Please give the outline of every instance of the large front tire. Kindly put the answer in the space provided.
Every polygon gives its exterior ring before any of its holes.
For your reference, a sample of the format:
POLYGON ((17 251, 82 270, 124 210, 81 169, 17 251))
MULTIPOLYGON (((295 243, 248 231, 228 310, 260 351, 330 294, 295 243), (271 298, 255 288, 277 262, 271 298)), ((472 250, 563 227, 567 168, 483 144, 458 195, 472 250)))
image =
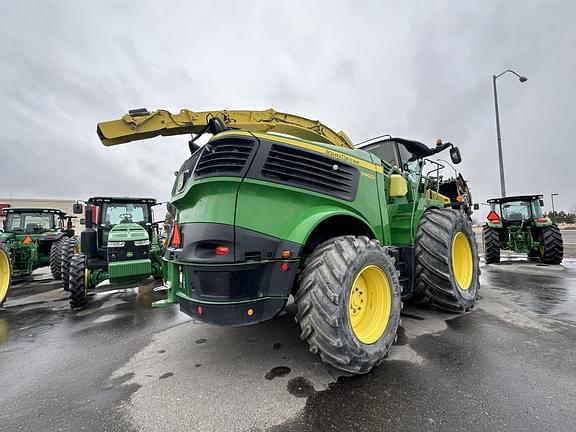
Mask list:
POLYGON ((393 261, 386 249, 380 246, 378 242, 364 237, 343 236, 332 239, 319 245, 308 258, 299 279, 299 288, 295 296, 298 309, 296 318, 301 327, 301 339, 307 341, 312 353, 318 353, 323 361, 339 369, 356 374, 366 373, 383 361, 394 342, 400 318, 401 302, 398 274, 393 261))
POLYGON ((80 253, 78 239, 75 237, 71 237, 66 239, 62 246, 61 263, 61 273, 62 283, 64 291, 69 291, 69 276, 71 260, 74 254, 80 253))
POLYGON ((6 299, 11 283, 11 277, 12 271, 9 253, 3 246, 0 246, 0 308, 6 299))
POLYGON ((52 243, 50 250, 49 260, 49 264, 52 275, 55 280, 62 280, 62 275, 61 271, 62 269, 62 246, 67 239, 68 238, 64 237, 52 243))
POLYGON ((70 305, 72 309, 76 309, 83 308, 86 304, 87 291, 89 283, 89 276, 85 254, 74 254, 71 259, 70 263, 69 272, 70 305))
POLYGON ((460 212, 450 209, 433 209, 426 212, 422 217, 417 230, 416 247, 416 281, 414 293, 415 299, 439 309, 451 312, 465 312, 474 306, 478 295, 479 283, 479 262, 477 248, 473 231, 468 221, 460 212))
POLYGON ((542 235, 541 239, 542 245, 540 249, 540 258, 543 263, 550 264, 560 264, 563 259, 563 241, 560 230, 555 224, 542 229, 542 235))

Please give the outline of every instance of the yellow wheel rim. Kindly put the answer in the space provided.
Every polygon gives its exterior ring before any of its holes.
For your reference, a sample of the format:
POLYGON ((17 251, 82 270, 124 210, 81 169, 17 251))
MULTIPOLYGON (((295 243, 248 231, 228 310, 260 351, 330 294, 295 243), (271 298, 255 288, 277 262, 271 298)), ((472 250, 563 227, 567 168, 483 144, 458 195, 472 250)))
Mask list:
POLYGON ((7 294, 10 283, 11 274, 9 273, 11 272, 9 259, 7 254, 2 250, 0 253, 0 303, 4 300, 7 294))
POLYGON ((452 243, 452 251, 451 255, 453 274, 456 281, 460 289, 464 290, 468 290, 472 282, 474 267, 472 249, 468 237, 462 232, 458 232, 454 237, 452 243))
POLYGON ((348 314, 351 327, 354 334, 357 339, 364 344, 372 344, 378 341, 386 329, 389 320, 392 298, 390 284, 386 275, 378 266, 371 265, 363 268, 358 274, 355 279, 350 292, 348 314))

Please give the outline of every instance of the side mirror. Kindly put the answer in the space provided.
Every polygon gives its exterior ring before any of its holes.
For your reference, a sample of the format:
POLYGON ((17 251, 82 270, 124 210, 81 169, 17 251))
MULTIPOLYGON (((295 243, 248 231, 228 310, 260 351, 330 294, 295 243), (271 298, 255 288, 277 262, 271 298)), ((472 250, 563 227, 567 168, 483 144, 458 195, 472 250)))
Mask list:
POLYGON ((539 204, 542 208, 544 205, 544 200, 542 199, 539 200, 539 204))
POLYGON ((453 163, 453 164, 457 164, 461 163, 462 160, 460 152, 458 147, 454 147, 450 149, 450 156, 453 163))
POLYGON ((475 210, 479 210, 480 206, 478 203, 476 203, 473 205, 473 209, 475 210))
POLYGON ((82 204, 78 203, 74 203, 76 204, 73 204, 73 214, 80 214, 84 213, 84 209, 82 204))
POLYGON ((166 205, 166 208, 167 212, 174 216, 175 216, 176 212, 176 208, 172 203, 168 202, 166 205))

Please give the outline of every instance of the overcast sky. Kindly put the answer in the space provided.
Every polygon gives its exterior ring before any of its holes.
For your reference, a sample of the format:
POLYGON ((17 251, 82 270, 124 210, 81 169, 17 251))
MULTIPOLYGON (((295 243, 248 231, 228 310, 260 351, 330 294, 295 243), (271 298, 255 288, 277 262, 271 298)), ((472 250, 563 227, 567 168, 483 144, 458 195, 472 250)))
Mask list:
POLYGON ((320 120, 337 130, 343 130, 356 142, 384 133, 416 139, 432 144, 438 135, 460 146, 464 161, 459 168, 469 180, 476 201, 482 201, 500 194, 491 74, 511 68, 530 78, 523 85, 511 74, 498 78, 504 157, 508 194, 545 193, 548 206, 550 192, 561 194, 555 200, 557 209, 576 210, 576 120, 575 116, 576 92, 576 3, 569 1, 353 1, 297 2, 249 1, 93 2, 36 0, 4 3, 0 17, 0 196, 82 198, 97 194, 144 195, 168 199, 174 172, 188 154, 187 137, 158 138, 105 149, 95 135, 96 122, 117 118, 134 107, 204 110, 213 109, 276 109, 320 120))

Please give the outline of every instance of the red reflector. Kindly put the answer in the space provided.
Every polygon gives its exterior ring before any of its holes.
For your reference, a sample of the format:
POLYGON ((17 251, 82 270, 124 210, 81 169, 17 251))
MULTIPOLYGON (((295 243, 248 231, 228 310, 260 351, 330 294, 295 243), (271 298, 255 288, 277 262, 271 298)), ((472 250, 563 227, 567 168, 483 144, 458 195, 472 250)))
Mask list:
POLYGON ((174 247, 179 248, 181 245, 181 235, 178 223, 174 221, 174 224, 172 234, 172 238, 171 245, 174 247))
POLYGON ((198 315, 202 315, 203 313, 203 307, 200 305, 197 306, 197 311, 198 315))
POLYGON ((285 263, 282 263, 280 267, 283 272, 287 271, 289 267, 288 263, 284 262, 285 263))
POLYGON ((487 215, 487 219, 491 222, 499 222, 500 220, 500 218, 498 214, 493 210, 487 215))
POLYGON ((227 255, 229 251, 229 248, 226 246, 224 246, 220 245, 222 246, 217 246, 214 251, 216 255, 221 256, 227 255))
POLYGON ((32 242, 32 238, 28 236, 23 240, 22 244, 23 243, 24 244, 28 244, 32 242))
POLYGON ((548 219, 546 218, 548 217, 541 217, 537 219, 539 221, 537 222, 546 223, 548 219))

